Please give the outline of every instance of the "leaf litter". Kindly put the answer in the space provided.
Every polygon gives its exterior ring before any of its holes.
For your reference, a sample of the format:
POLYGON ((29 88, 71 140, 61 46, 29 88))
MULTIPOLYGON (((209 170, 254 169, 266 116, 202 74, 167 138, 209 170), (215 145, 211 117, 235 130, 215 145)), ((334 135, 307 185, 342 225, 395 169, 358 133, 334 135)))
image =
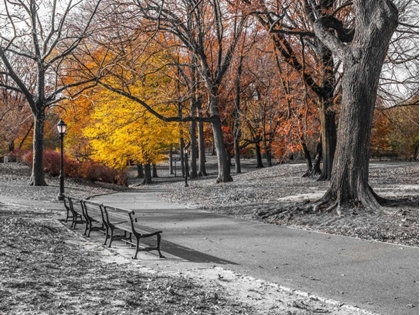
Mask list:
POLYGON ((46 219, 33 219, 3 216, 0 219, 0 268, 1 272, 0 301, 0 314, 204 314, 254 314, 252 307, 225 298, 223 293, 210 290, 187 277, 176 277, 139 272, 137 269, 115 263, 106 262, 101 259, 101 251, 90 250, 76 242, 68 241, 76 236, 54 220, 46 219))

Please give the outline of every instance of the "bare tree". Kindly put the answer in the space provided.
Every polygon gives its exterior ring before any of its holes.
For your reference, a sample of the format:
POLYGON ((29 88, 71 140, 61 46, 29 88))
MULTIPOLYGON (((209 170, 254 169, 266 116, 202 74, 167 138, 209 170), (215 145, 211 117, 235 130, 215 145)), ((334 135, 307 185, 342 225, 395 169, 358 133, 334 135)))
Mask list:
MULTIPOLYGON (((298 72, 307 86, 317 99, 321 126, 321 133, 323 168, 318 180, 329 180, 331 176, 332 166, 336 144, 337 133, 336 128, 336 112, 334 108, 334 98, 338 90, 339 82, 336 76, 336 68, 331 50, 315 37, 312 26, 315 20, 333 9, 334 1, 312 1, 304 0, 300 1, 290 0, 243 0, 253 11, 258 20, 269 34, 281 59, 298 72)), ((347 41, 351 37, 352 33, 343 32, 347 35, 341 39, 347 41)))
POLYGON ((70 88, 80 87, 79 92, 89 87, 88 83, 95 81, 91 78, 86 79, 82 77, 71 78, 71 57, 81 43, 89 34, 94 17, 101 0, 97 0, 89 10, 85 10, 84 1, 34 0, 4 0, 0 7, 0 27, 1 31, 0 44, 0 74, 4 79, 0 81, 0 88, 14 91, 23 95, 32 112, 34 118, 33 159, 32 173, 30 184, 38 186, 46 185, 43 169, 44 127, 47 109, 58 103, 66 97, 64 93, 70 88))
POLYGON ((391 38, 398 24, 398 10, 391 0, 379 0, 375 1, 355 0, 352 4, 352 9, 351 13, 354 18, 354 37, 348 45, 339 39, 342 31, 342 22, 333 15, 327 15, 315 20, 314 29, 317 37, 342 60, 344 71, 342 82, 342 101, 338 133, 338 144, 333 165, 331 184, 325 195, 316 205, 314 211, 324 207, 331 209, 336 208, 339 214, 344 207, 356 204, 360 204, 374 211, 378 210, 385 201, 374 192, 368 183, 370 138, 371 130, 379 80, 383 64, 386 57, 391 38))
POLYGON ((246 17, 241 14, 239 7, 233 2, 225 2, 216 0, 202 1, 193 0, 171 1, 162 1, 149 0, 145 1, 136 1, 143 18, 151 22, 149 26, 151 31, 171 34, 177 37, 183 47, 195 55, 199 63, 199 70, 207 90, 208 102, 208 113, 212 126, 218 160, 218 182, 225 182, 233 180, 230 174, 230 165, 223 141, 223 135, 219 109, 218 99, 222 82, 229 67, 239 39, 242 33, 246 17))
POLYGON ((419 87, 418 81, 419 75, 419 23, 418 11, 419 12, 418 0, 393 0, 399 11, 399 21, 398 26, 392 37, 379 82, 378 103, 385 108, 401 104, 405 105, 418 95, 419 87))

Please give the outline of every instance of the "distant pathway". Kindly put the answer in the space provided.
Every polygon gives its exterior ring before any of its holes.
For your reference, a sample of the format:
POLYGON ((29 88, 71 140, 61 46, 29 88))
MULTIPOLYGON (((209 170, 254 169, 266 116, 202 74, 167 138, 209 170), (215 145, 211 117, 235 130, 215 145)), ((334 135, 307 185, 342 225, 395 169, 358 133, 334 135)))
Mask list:
POLYGON ((296 289, 386 315, 419 315, 419 248, 401 246, 305 231, 227 217, 207 212, 190 209, 163 201, 159 197, 161 190, 148 189, 133 193, 119 193, 96 197, 94 200, 139 211, 144 224, 163 230, 163 250, 168 259, 156 262, 161 268, 168 268, 172 260, 180 268, 187 262, 189 267, 204 263, 212 265, 220 264, 223 268, 296 289))

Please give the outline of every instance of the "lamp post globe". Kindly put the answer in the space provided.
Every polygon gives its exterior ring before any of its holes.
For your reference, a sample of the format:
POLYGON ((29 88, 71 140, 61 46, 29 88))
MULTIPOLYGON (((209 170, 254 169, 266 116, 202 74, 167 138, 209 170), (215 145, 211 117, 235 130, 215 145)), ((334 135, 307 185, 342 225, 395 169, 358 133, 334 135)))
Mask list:
POLYGON ((60 136, 60 168, 59 181, 60 191, 58 196, 57 197, 58 200, 64 200, 64 158, 63 141, 67 128, 67 126, 63 120, 60 120, 57 125, 57 129, 60 136))

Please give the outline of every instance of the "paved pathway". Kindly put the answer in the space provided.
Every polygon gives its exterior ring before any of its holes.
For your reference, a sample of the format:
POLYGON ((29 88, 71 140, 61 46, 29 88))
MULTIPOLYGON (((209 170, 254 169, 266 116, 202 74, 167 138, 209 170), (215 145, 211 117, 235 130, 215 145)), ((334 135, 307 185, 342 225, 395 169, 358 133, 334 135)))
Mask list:
POLYGON ((163 191, 148 189, 134 193, 119 193, 96 197, 94 200, 138 211, 145 225, 163 230, 163 252, 168 258, 155 263, 169 269, 169 261, 175 261, 178 268, 183 265, 220 264, 224 268, 289 287, 386 315, 419 314, 419 248, 394 245, 299 230, 222 216, 207 212, 194 210, 159 200, 159 194, 163 191))

